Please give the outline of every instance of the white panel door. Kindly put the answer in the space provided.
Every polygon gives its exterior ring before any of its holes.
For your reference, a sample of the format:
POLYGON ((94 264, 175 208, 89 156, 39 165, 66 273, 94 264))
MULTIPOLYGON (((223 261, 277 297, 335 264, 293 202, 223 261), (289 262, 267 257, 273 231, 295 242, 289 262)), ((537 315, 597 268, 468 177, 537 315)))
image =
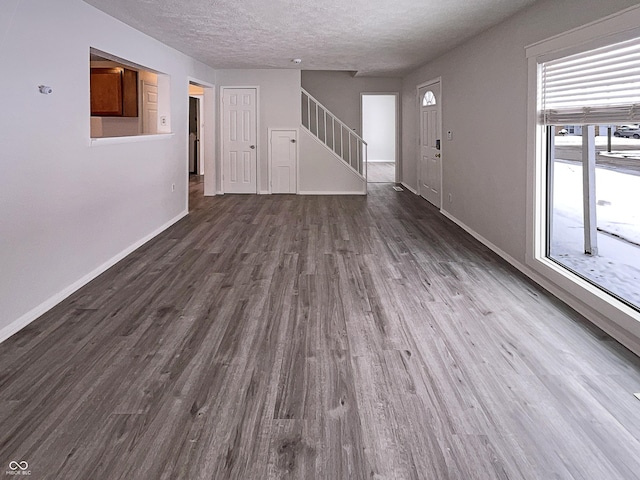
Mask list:
POLYGON ((158 134, 158 89, 157 85, 154 85, 147 82, 143 82, 143 107, 142 105, 143 113, 143 134, 158 134))
POLYGON ((297 193, 297 134, 296 130, 272 130, 270 138, 271 178, 271 189, 272 193, 297 193))
POLYGON ((256 146, 257 128, 257 122, 256 89, 252 88, 240 89, 231 89, 225 88, 222 99, 223 103, 223 137, 222 141, 223 157, 223 187, 225 193, 257 193, 257 150, 256 146))
POLYGON ((441 197, 442 169, 440 144, 441 140, 440 95, 440 83, 435 83, 419 89, 420 127, 420 160, 419 165, 420 169, 419 190, 420 195, 437 207, 441 207, 441 197))

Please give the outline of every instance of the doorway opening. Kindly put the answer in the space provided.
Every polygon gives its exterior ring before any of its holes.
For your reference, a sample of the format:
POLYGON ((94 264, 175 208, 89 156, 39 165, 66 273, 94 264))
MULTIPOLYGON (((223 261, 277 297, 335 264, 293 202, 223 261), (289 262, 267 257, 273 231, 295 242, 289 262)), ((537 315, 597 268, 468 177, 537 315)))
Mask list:
POLYGON ((200 176, 204 175, 204 171, 202 163, 201 140, 201 104, 204 92, 200 94, 192 94, 191 92, 195 90, 204 90, 200 87, 190 85, 189 104, 189 176, 195 175, 200 176))
POLYGON ((189 82, 188 89, 188 109, 189 113, 188 128, 188 164, 187 169, 190 191, 195 189, 199 192, 203 192, 205 197, 215 195, 215 171, 214 140, 215 136, 214 125, 215 86, 194 80, 189 82))
POLYGON ((362 136, 367 144, 367 163, 366 167, 368 183, 396 183, 398 176, 398 93, 361 93, 362 136))

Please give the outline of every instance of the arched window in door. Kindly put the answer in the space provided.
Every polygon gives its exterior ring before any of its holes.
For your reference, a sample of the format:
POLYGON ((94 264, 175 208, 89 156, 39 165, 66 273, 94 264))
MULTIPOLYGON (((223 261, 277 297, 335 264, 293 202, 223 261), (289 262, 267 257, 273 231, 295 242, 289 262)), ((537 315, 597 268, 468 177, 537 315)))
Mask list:
POLYGON ((436 98, 433 92, 429 90, 424 95, 422 101, 422 106, 431 106, 436 105, 436 98))

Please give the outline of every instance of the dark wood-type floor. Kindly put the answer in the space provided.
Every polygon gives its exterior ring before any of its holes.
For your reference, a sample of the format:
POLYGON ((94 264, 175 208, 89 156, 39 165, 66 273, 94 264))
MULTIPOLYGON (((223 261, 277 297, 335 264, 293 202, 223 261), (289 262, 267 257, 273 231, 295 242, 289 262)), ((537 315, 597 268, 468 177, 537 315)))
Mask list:
POLYGON ((543 479, 638 479, 640 475, 640 402, 632 394, 640 390, 640 360, 538 288, 415 195, 371 185, 369 197, 240 196, 202 197, 200 184, 192 182, 192 213, 0 346, 0 476, 5 475, 10 461, 28 461, 32 479, 243 479, 543 479))

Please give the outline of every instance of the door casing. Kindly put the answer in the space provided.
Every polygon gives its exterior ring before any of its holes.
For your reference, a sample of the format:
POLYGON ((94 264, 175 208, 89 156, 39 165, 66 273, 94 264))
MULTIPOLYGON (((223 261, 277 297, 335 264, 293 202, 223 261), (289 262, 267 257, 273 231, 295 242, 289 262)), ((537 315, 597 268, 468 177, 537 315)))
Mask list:
MULTIPOLYGON (((225 91, 237 89, 253 89, 256 93, 256 137, 255 141, 256 183, 256 193, 260 193, 261 181, 260 155, 261 151, 260 132, 260 87, 255 85, 242 85, 238 86, 221 86, 219 95, 220 103, 219 113, 220 117, 219 136, 220 140, 219 145, 219 171, 223 178, 224 172, 224 118, 225 110, 224 105, 225 91)), ((221 178, 219 194, 225 194, 225 179, 221 178)))

